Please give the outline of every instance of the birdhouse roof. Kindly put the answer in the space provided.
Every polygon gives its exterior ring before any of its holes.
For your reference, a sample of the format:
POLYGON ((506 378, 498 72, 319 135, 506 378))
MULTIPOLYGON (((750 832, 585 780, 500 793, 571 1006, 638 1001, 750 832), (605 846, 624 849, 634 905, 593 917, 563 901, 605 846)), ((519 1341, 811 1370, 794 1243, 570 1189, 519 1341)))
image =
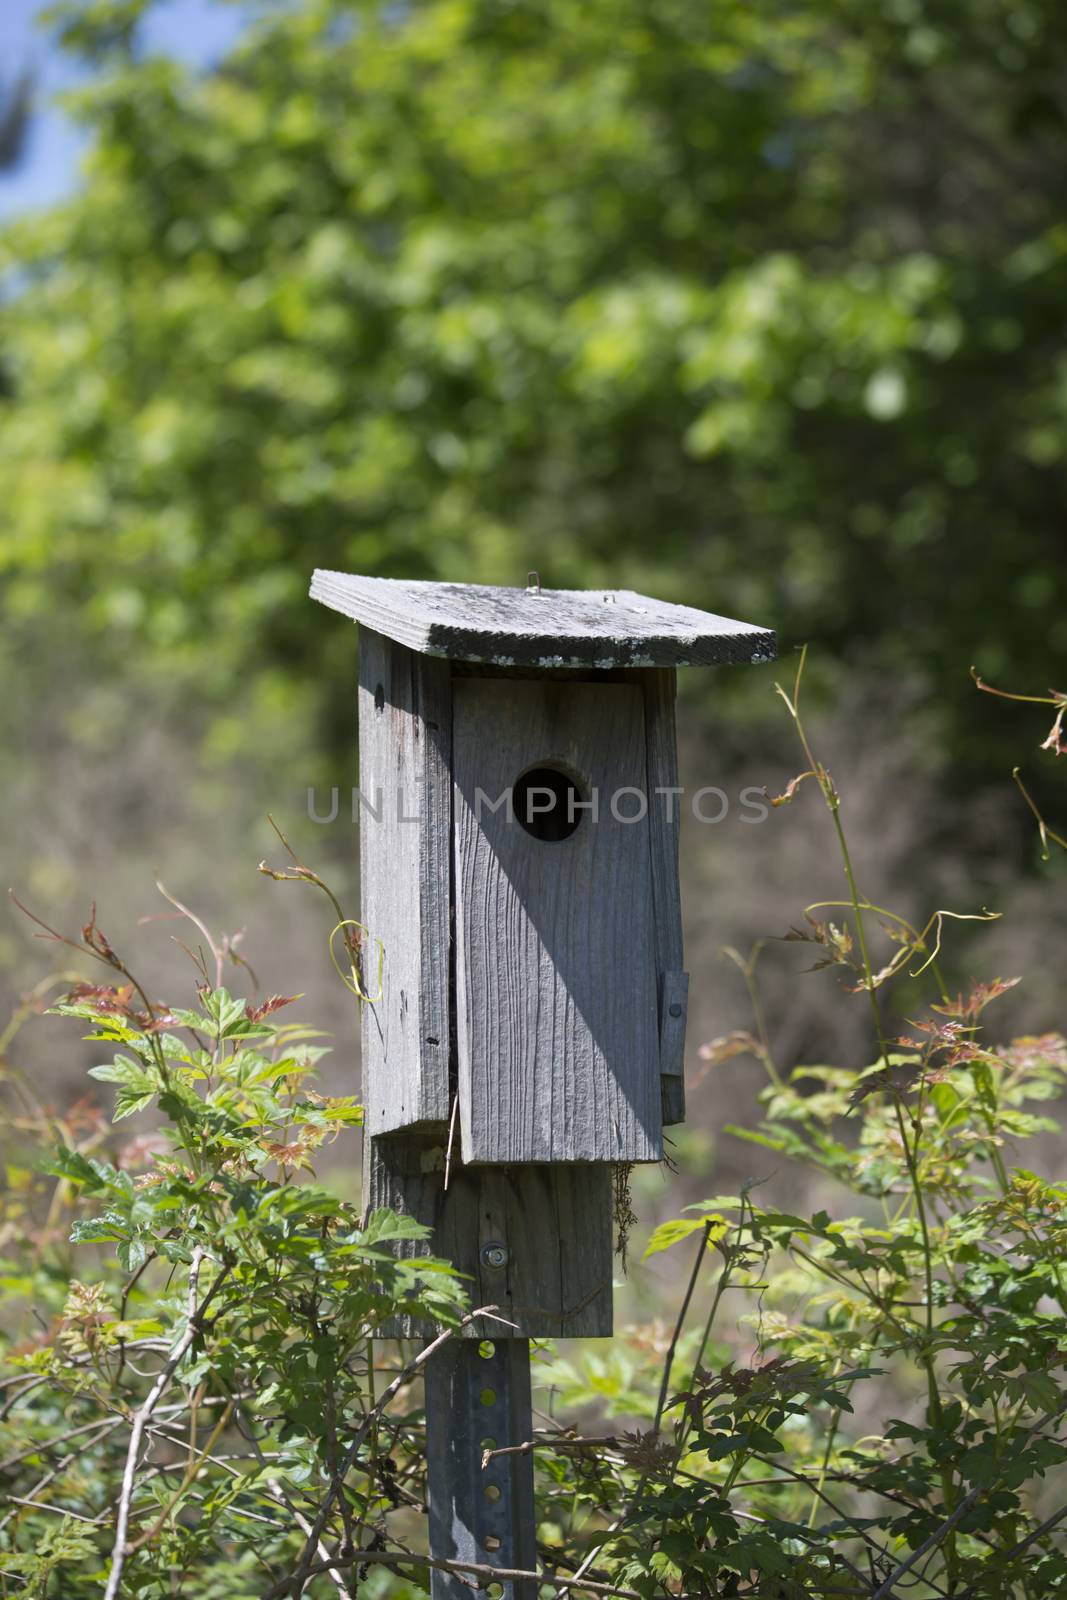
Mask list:
POLYGON ((416 652, 458 660, 511 666, 608 668, 628 666, 662 667, 763 662, 776 658, 776 639, 774 631, 692 607, 659 601, 628 590, 553 590, 367 577, 316 569, 309 592, 314 599, 416 652))

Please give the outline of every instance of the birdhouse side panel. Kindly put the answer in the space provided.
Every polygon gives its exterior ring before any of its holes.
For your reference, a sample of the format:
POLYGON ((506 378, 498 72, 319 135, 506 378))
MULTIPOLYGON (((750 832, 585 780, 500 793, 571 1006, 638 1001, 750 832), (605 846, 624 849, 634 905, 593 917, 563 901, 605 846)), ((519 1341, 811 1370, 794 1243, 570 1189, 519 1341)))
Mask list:
POLYGON ((647 746, 647 779, 650 802, 650 835, 659 1003, 661 1096, 664 1126, 685 1121, 684 1055, 688 980, 683 970, 683 943, 679 871, 679 823, 681 799, 679 790, 675 716, 676 674, 673 669, 640 669, 636 674, 643 687, 647 746))
POLYGON ((457 1044, 463 1158, 474 1163, 658 1161, 662 1150, 655 942, 646 786, 645 729, 641 689, 632 685, 472 679, 455 679, 453 711, 457 1044), (524 828, 505 800, 527 783, 551 783, 554 777, 576 790, 581 819, 567 838, 540 837, 524 828))
POLYGON ((359 733, 360 745, 360 857, 364 984, 374 995, 380 954, 381 993, 362 1005, 363 1092, 366 1130, 373 1135, 408 1127, 447 1124, 449 1113, 449 959, 451 832, 451 690, 448 663, 418 655, 364 627, 360 631, 359 733))

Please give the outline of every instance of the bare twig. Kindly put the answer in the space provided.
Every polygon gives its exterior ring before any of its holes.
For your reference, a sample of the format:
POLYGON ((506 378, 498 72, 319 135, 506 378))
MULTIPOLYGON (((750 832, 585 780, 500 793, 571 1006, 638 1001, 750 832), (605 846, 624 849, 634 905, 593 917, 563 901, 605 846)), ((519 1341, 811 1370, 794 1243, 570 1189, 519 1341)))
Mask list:
MULTIPOLYGON (((46 1473, 32 1486, 31 1495, 35 1497, 41 1493, 85 1450, 83 1445, 71 1451, 46 1473)), ((123 1419, 121 1415, 116 1415, 98 1424, 99 1433, 102 1435, 118 1425, 123 1419)), ((15 1506, 0 1519, 0 1533, 7 1526, 16 1514, 15 1506)))
POLYGON ((449 1188, 454 1137, 459 1106, 458 1095, 453 1098, 452 1110, 450 1118, 448 1139, 446 1153, 443 1187, 446 1193, 449 1188))
POLYGON ((427 1345, 402 1369, 384 1391, 374 1408, 367 1413, 356 1432, 337 1470, 332 1476, 296 1567, 292 1575, 270 1591, 264 1600, 273 1600, 289 1592, 299 1597, 311 1572, 315 1549, 326 1525, 334 1502, 341 1491, 345 1477, 355 1462, 369 1430, 379 1419, 400 1388, 415 1375, 436 1351, 477 1318, 486 1317, 509 1326, 515 1326, 496 1314, 498 1308, 494 1305, 480 1308, 467 1314, 456 1327, 447 1329, 427 1345))
POLYGON ((642 1600, 639 1591, 576 1577, 570 1578, 530 1570, 495 1567, 485 1564, 446 1560, 409 1552, 387 1552, 366 1550, 356 1552, 350 1556, 310 1567, 305 1577, 314 1576, 332 1568, 358 1566, 369 1564, 400 1566, 411 1564, 460 1575, 469 1575, 485 1582, 533 1581, 540 1585, 549 1585, 561 1591, 577 1590, 600 1596, 615 1597, 619 1600, 642 1600))
POLYGON ((104 1519, 88 1517, 67 1508, 38 1500, 14 1495, 7 1495, 3 1497, 12 1504, 24 1506, 49 1512, 81 1522, 92 1526, 97 1524, 104 1519))
POLYGON ((169 892, 157 878, 156 888, 164 899, 175 908, 177 912, 191 922, 203 936, 211 953, 215 966, 215 988, 220 988, 223 980, 224 952, 218 945, 204 922, 190 909, 169 892))
MULTIPOLYGON (((818 1499, 822 1501, 839 1520, 850 1527, 871 1555, 882 1561, 889 1559, 885 1550, 852 1517, 805 1474, 796 1470, 784 1462, 778 1462, 757 1451, 751 1451, 751 1458, 779 1471, 786 1478, 806 1486, 818 1499)), ((849 1568, 854 1575, 858 1572, 839 1551, 835 1551, 836 1558, 849 1568)), ((939 1596, 947 1592, 927 1578, 926 1583, 939 1596)))
POLYGON ((102 1420, 98 1418, 69 1430, 49 1440, 38 1440, 22 1448, 0 1462, 0 1472, 6 1471, 32 1455, 41 1454, 55 1449, 72 1439, 88 1432, 98 1431, 115 1425, 121 1418, 102 1420))
POLYGON ((197 1298, 200 1268, 204 1259, 204 1252, 198 1245, 193 1252, 189 1275, 188 1314, 186 1326, 134 1418, 122 1481, 111 1564, 104 1600, 114 1600, 118 1594, 124 1565, 129 1549, 127 1544, 131 1502, 137 1465, 144 1433, 156 1407, 169 1385, 175 1371, 200 1331, 204 1314, 231 1270, 228 1265, 222 1267, 205 1297, 198 1305, 197 1298))
MULTIPOLYGON (((310 1537, 312 1532, 312 1524, 293 1504, 278 1480, 269 1479, 268 1486, 275 1498, 288 1509, 294 1520, 306 1537, 310 1537)), ((327 1564, 329 1568, 328 1574, 342 1600, 353 1600, 340 1572, 334 1566, 325 1543, 320 1539, 317 1543, 317 1552, 321 1561, 327 1564)))
POLYGON ((911 1554, 892 1571, 887 1579, 873 1592, 871 1600, 890 1600, 895 1586, 922 1558, 941 1543, 978 1501, 981 1491, 976 1486, 963 1497, 950 1515, 911 1554))
MULTIPOLYGON (((1067 1504, 1042 1522, 1023 1539, 1019 1541, 1001 1556, 1002 1565, 1021 1554, 1042 1538, 1067 1517, 1067 1504)), ((977 1585, 971 1585, 958 1596, 956 1600, 972 1600, 978 1593, 977 1585)))
MULTIPOLYGON (((5 1421, 12 1410, 25 1396, 48 1381, 47 1375, 35 1375, 27 1378, 27 1381, 4 1404, 0 1411, 0 1422, 5 1421)), ((19 1377, 26 1376, 19 1373, 19 1377)))
POLYGON ((558 1449, 624 1449, 624 1444, 615 1436, 589 1437, 573 1437, 544 1433, 535 1433, 531 1439, 517 1445, 488 1449, 483 1452, 483 1467, 497 1457, 528 1454, 539 1448, 558 1449))
MULTIPOLYGON (((286 1508, 306 1537, 311 1537, 312 1525, 297 1508, 279 1480, 271 1477, 267 1480, 269 1490, 276 1500, 286 1508)), ((246 1421, 243 1407, 235 1403, 235 1418, 239 1432, 247 1441, 261 1467, 266 1468, 268 1463, 250 1420, 246 1421)), ((342 1600, 353 1600, 339 1572, 331 1569, 329 1576, 342 1600)), ((317 1543, 317 1552, 321 1560, 329 1560, 329 1551, 320 1539, 317 1543)))
POLYGON ((132 1553, 155 1539, 163 1529, 168 1518, 198 1476, 206 1461, 211 1459, 210 1453, 215 1442, 226 1426, 232 1413, 232 1405, 226 1407, 219 1417, 204 1449, 187 1463, 178 1486, 149 1529, 136 1540, 129 1543, 127 1552, 132 1553))
POLYGON ((1023 796, 1038 825, 1042 848, 1042 860, 1050 859, 1048 844, 1049 839, 1067 851, 1067 839, 1049 827, 1037 805, 1022 779, 1020 770, 1017 766, 1012 773, 1013 780, 1023 796))
POLYGON ((653 1431, 658 1435, 666 1403, 675 1353, 696 1285, 709 1240, 713 1223, 709 1220, 705 1223, 683 1301, 676 1320, 664 1365, 653 1426, 653 1431))
MULTIPOLYGON (((891 1573, 889 1577, 872 1595, 871 1600, 891 1600, 894 1585, 914 1567, 922 1557, 941 1542, 984 1495, 992 1492, 1001 1481, 1002 1473, 988 1483, 977 1485, 966 1494, 953 1511, 915 1551, 891 1573)), ((1025 1443, 1042 1434, 1042 1430, 1051 1422, 1058 1422, 1067 1410, 1066 1403, 1042 1415, 1022 1436, 1025 1443)), ((1038 1537, 1044 1528, 1037 1530, 1038 1537)))

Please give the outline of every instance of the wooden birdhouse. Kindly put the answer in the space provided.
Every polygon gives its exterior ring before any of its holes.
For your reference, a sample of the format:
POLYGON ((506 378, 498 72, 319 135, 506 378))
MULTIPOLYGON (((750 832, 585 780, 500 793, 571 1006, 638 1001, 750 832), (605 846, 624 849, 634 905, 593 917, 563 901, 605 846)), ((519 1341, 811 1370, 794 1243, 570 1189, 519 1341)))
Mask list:
POLYGON ((683 964, 678 869, 678 789, 674 719, 675 668, 772 660, 775 635, 761 628, 625 591, 561 591, 391 580, 317 571, 311 596, 359 623, 359 749, 361 912, 366 947, 380 952, 381 990, 363 1008, 366 1198, 416 1216, 434 1229, 434 1248, 474 1278, 473 1303, 504 1306, 518 1336, 611 1333, 612 1169, 662 1159, 664 1127, 684 1118, 683 1060, 687 985, 683 964))

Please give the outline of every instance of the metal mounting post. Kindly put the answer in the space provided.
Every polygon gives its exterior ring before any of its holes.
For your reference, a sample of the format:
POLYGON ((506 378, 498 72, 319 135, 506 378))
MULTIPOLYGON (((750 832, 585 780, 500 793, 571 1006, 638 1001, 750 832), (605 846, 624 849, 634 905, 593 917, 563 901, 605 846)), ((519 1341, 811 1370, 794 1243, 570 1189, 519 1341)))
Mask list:
MULTIPOLYGON (((532 1435, 529 1341, 521 1338, 486 1341, 458 1338, 445 1345, 428 1361, 425 1374, 430 1541, 433 1557, 529 1571, 537 1568, 532 1453, 496 1457, 482 1470, 484 1450, 526 1443, 532 1435)), ((432 1600, 469 1600, 471 1580, 436 1570, 432 1571, 432 1600)), ((538 1584, 532 1580, 507 1580, 491 1588, 503 1600, 536 1600, 538 1584)))

